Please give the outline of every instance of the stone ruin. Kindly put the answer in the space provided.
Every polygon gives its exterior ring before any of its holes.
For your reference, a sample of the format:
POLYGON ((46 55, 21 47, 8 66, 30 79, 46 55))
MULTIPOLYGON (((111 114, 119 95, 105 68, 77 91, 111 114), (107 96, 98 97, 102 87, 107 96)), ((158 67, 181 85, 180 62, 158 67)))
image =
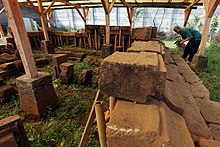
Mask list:
POLYGON ((116 52, 102 61, 100 71, 99 88, 105 95, 116 97, 117 101, 106 130, 107 134, 107 146, 115 147, 118 146, 137 146, 150 147, 161 146, 184 147, 198 146, 201 147, 218 147, 220 143, 219 133, 220 131, 220 123, 219 119, 220 111, 220 103, 216 102, 210 101, 210 95, 208 90, 197 76, 180 56, 171 54, 162 42, 158 41, 135 41, 125 53, 116 52))

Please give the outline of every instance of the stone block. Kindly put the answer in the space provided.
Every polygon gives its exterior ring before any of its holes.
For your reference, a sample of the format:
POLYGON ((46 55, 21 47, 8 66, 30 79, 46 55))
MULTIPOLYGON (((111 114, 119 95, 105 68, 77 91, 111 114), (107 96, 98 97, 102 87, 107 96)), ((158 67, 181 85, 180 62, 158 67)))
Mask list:
POLYGON ((52 82, 52 76, 48 73, 39 72, 38 75, 38 77, 34 78, 30 78, 25 75, 21 76, 16 79, 17 89, 18 87, 18 93, 20 97, 20 102, 21 110, 29 114, 31 114, 39 116, 43 114, 46 110, 48 106, 50 106, 54 105, 57 101, 57 96, 53 87, 52 82))
POLYGON ((218 124, 220 125, 220 103, 218 102, 211 101, 202 99, 196 99, 196 101, 198 105, 198 107, 199 107, 203 117, 204 117, 205 121, 209 123, 213 123, 218 124))
POLYGON ((116 49, 116 51, 121 52, 123 52, 123 47, 121 46, 117 46, 116 49))
POLYGON ((162 146, 185 147, 193 147, 194 145, 191 137, 184 120, 181 116, 174 112, 173 112, 162 102, 153 101, 148 103, 147 105, 143 104, 137 104, 130 102, 121 100, 117 100, 116 104, 111 117, 110 121, 107 125, 107 146, 112 147, 124 146, 129 147, 135 147, 133 146, 142 147, 158 147, 162 146))
POLYGON ((53 54, 55 52, 54 49, 52 42, 53 41, 49 41, 43 40, 41 42, 41 47, 42 51, 46 52, 44 53, 53 54))
POLYGON ((15 60, 15 56, 7 53, 4 53, 0 55, 0 60, 2 60, 6 62, 10 62, 15 60))
POLYGON ((200 56, 197 54, 195 54, 193 59, 191 65, 192 68, 198 71, 205 71, 207 69, 208 65, 208 57, 206 56, 200 56))
POLYGON ((23 64, 21 60, 18 60, 14 61, 16 69, 18 72, 23 72, 24 70, 23 64))
POLYGON ((15 54, 15 48, 9 47, 10 48, 6 47, 1 47, 0 50, 1 55, 2 53, 15 54))
POLYGON ((52 61, 53 75, 57 78, 59 78, 60 72, 61 72, 60 65, 61 64, 65 62, 67 62, 67 55, 65 54, 55 54, 54 56, 53 54, 52 61))
POLYGON ((220 147, 220 142, 218 141, 205 139, 203 138, 202 138, 198 140, 195 144, 196 147, 220 147))
POLYGON ((152 28, 150 27, 145 27, 141 28, 133 28, 132 31, 132 35, 131 36, 132 40, 135 40, 148 41, 151 39, 152 32, 152 28))
POLYGON ((131 46, 131 47, 127 49, 127 52, 153 52, 161 54, 162 52, 162 47, 161 43, 160 43, 157 41, 134 41, 131 46))
POLYGON ((79 76, 79 83, 82 85, 90 85, 92 82, 92 76, 93 72, 94 71, 90 70, 83 69, 83 70, 79 76))
POLYGON ((4 101, 8 100, 11 96, 17 93, 18 92, 14 89, 15 88, 8 84, 6 85, 0 86, 0 99, 4 101))
POLYGON ((188 84, 188 86, 194 97, 194 98, 198 98, 208 100, 210 100, 210 93, 208 89, 204 86, 202 82, 195 82, 197 83, 188 84))
POLYGON ((7 62, 9 63, 5 63, 0 65, 0 69, 5 70, 9 70, 17 68, 16 67, 14 62, 7 62))
POLYGON ((148 97, 155 96, 159 92, 164 90, 164 86, 166 77, 166 70, 163 62, 159 63, 162 59, 161 55, 157 55, 156 53, 145 52, 135 53, 127 53, 115 52, 114 54, 104 59, 102 63, 101 62, 100 74, 99 87, 101 91, 107 95, 110 95, 116 97, 122 98, 136 102, 145 103, 148 97))
POLYGON ((184 105, 181 97, 179 93, 176 85, 175 82, 174 82, 167 80, 166 79, 165 88, 165 92, 163 100, 170 109, 175 112, 181 115, 183 115, 184 111, 184 105))
POLYGON ((73 80, 74 76, 74 65, 71 63, 66 62, 61 64, 60 65, 61 72, 60 75, 60 79, 66 84, 72 83, 70 82, 73 80))
POLYGON ((27 137, 21 120, 19 116, 17 115, 13 116, 11 116, 4 119, 0 120, 0 146, 3 147, 7 147, 5 146, 12 147, 17 147, 15 146, 24 147, 29 147, 29 145, 27 137))
POLYGON ((152 27, 151 39, 152 38, 156 38, 157 36, 157 31, 158 27, 152 27))
POLYGON ((93 71, 92 76, 92 82, 94 86, 98 86, 98 82, 100 77, 100 67, 97 68, 96 67, 93 71))
POLYGON ((209 129, 210 129, 214 139, 220 141, 220 125, 216 124, 214 124, 210 123, 209 125, 208 123, 209 129))
POLYGON ((35 62, 37 67, 43 67, 48 64, 49 64, 50 60, 46 58, 42 58, 40 59, 36 59, 35 62))
POLYGON ((103 59, 104 58, 105 58, 112 54, 114 50, 113 51, 113 47, 114 46, 110 45, 103 44, 102 49, 101 55, 103 59))

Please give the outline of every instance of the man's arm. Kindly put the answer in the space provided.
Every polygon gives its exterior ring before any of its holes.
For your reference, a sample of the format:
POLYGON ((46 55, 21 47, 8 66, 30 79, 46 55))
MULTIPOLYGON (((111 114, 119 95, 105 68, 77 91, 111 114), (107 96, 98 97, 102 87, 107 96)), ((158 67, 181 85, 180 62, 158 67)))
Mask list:
POLYGON ((194 37, 191 37, 193 36, 189 37, 180 41, 180 44, 182 44, 187 41, 188 41, 194 37))

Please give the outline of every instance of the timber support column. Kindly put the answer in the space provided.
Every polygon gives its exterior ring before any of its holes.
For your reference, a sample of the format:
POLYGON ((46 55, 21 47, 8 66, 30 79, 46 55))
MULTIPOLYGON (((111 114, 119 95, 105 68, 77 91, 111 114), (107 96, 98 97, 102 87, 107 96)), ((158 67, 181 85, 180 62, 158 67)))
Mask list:
POLYGON ((52 43, 49 39, 49 37, 47 27, 46 20, 46 16, 43 9, 42 2, 41 0, 36 1, 38 2, 38 6, 40 14, 40 17, 42 25, 42 29, 44 36, 45 40, 42 40, 41 43, 41 47, 42 51, 46 52, 46 53, 50 54, 54 53, 54 48, 52 43))
POLYGON ((57 100, 57 97, 54 89, 52 85, 52 78, 50 74, 48 73, 37 73, 37 70, 33 56, 31 47, 27 33, 25 27, 22 17, 19 5, 17 1, 18 0, 2 0, 3 3, 6 9, 6 14, 7 12, 9 22, 14 36, 15 42, 19 51, 26 75, 17 78, 16 81, 17 86, 19 95, 20 97, 20 102, 21 110, 27 113, 36 115, 40 115, 45 111, 47 106, 53 105, 57 100))
POLYGON ((112 9, 115 2, 114 0, 110 6, 109 5, 109 0, 101 0, 102 2, 103 7, 105 12, 106 28, 105 37, 106 41, 105 39, 106 44, 103 44, 102 49, 101 57, 102 56, 104 58, 112 54, 114 49, 113 50, 113 45, 110 44, 110 13, 112 9))
POLYGON ((208 36, 210 26, 211 22, 211 19, 217 7, 220 2, 220 0, 209 0, 211 1, 204 0, 204 5, 206 16, 204 27, 203 26, 202 38, 199 50, 197 54, 195 55, 191 64, 191 67, 195 69, 195 70, 199 70, 202 71, 207 69, 208 65, 208 58, 209 57, 205 56, 206 43, 208 36))

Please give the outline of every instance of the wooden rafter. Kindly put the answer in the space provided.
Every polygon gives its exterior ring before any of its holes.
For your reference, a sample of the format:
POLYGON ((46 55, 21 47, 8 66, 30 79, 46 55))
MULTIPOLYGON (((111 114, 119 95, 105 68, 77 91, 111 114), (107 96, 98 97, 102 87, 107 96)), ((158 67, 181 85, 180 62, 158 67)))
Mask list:
POLYGON ((45 9, 43 13, 46 14, 54 4, 55 2, 55 0, 53 0, 49 6, 48 6, 46 10, 45 9))
POLYGON ((111 12, 116 1, 117 0, 112 0, 112 2, 110 6, 109 7, 109 14, 111 12))
POLYGON ((101 0, 105 13, 105 14, 109 14, 108 8, 106 4, 105 0, 101 0))
POLYGON ((132 6, 125 1, 126 0, 121 0, 121 1, 125 7, 127 7, 133 10, 133 7, 130 7, 132 6))
POLYGON ((5 7, 0 10, 0 14, 1 14, 5 11, 5 7))
POLYGON ((215 11, 218 6, 218 5, 220 2, 220 0, 211 0, 209 1, 208 12, 208 16, 210 19, 213 15, 215 11))
POLYGON ((86 20, 78 8, 76 8, 77 11, 80 16, 83 20, 85 23, 86 21, 86 20))
POLYGON ((40 14, 42 13, 38 10, 38 7, 37 7, 29 0, 27 0, 28 4, 40 14))
POLYGON ((194 2, 187 6, 185 10, 186 11, 188 9, 190 9, 200 1, 201 0, 194 0, 194 2))
POLYGON ((193 9, 189 8, 187 9, 185 9, 184 14, 184 27, 186 27, 189 17, 191 13, 191 10, 193 9))

